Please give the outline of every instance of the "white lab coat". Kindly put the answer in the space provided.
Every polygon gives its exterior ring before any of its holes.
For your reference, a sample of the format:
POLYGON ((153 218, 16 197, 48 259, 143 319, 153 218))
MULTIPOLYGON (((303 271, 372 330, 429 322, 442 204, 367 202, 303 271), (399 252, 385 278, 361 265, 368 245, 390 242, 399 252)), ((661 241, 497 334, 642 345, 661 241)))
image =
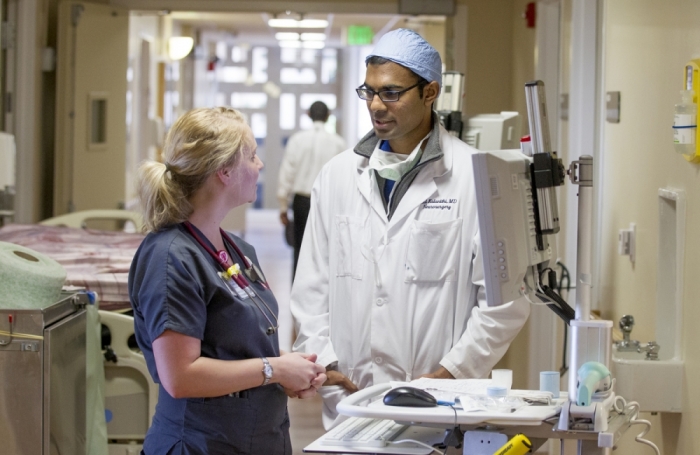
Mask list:
POLYGON ((280 211, 286 213, 290 200, 294 194, 309 196, 316 178, 321 169, 331 158, 345 150, 346 146, 344 139, 338 135, 325 130, 325 123, 321 121, 314 121, 312 129, 298 132, 294 134, 289 138, 279 172, 277 195, 280 207, 280 211))
MULTIPOLYGON (((367 159, 349 149, 331 160, 322 170, 312 190, 311 208, 291 296, 291 307, 298 336, 293 350, 318 354, 318 363, 326 366, 337 360, 339 370, 360 388, 390 381, 409 381, 444 366, 455 378, 484 378, 503 355, 529 316, 529 304, 523 299, 497 307, 488 307, 485 298, 482 260, 479 254, 478 225, 471 155, 477 151, 439 128, 443 157, 428 163, 418 174, 389 220, 367 159)), ((319 392, 324 400, 324 426, 332 428, 337 416, 335 405, 348 394, 339 386, 325 386, 319 392)))

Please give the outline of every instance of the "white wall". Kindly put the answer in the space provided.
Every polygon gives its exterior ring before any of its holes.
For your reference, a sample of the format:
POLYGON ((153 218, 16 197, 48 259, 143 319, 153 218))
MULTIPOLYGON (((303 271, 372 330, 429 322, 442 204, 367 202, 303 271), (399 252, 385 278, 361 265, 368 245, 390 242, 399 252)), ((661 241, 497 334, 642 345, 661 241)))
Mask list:
MULTIPOLYGON (((606 0, 604 14, 605 60, 604 91, 621 91, 621 119, 619 124, 606 123, 604 131, 604 198, 602 225, 601 305, 605 316, 616 321, 624 314, 634 314, 637 323, 632 336, 644 342, 654 339, 655 333, 658 232, 657 189, 669 186, 685 190, 687 195, 687 214, 683 317, 683 347, 685 354, 684 408, 682 416, 669 414, 650 417, 654 426, 651 437, 660 447, 663 454, 697 454, 700 446, 700 384, 697 379, 700 375, 700 331, 695 327, 700 317, 700 307, 697 303, 700 287, 697 272, 700 267, 700 240, 694 236, 696 223, 700 221, 700 168, 674 153, 672 143, 673 104, 679 101, 679 91, 682 87, 684 64, 692 58, 700 56, 700 2, 692 0, 606 0), (627 257, 617 255, 617 231, 628 226, 631 221, 637 223, 637 261, 633 266, 627 257)), ((651 452, 632 441, 638 431, 634 428, 626 433, 617 453, 621 455, 651 452)))

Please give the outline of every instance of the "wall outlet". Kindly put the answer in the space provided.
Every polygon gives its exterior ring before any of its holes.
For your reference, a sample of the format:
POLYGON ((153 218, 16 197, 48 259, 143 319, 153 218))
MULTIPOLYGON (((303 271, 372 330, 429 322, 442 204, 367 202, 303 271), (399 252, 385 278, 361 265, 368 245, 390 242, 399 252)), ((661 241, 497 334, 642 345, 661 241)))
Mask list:
POLYGON ((634 264, 636 257, 636 223, 630 223, 629 229, 623 229, 619 231, 618 240, 618 251, 620 255, 626 255, 630 256, 630 261, 634 264))
POLYGON ((509 439, 507 435, 495 432, 481 431, 468 431, 464 433, 463 448, 463 455, 492 455, 500 448, 507 443, 509 439))

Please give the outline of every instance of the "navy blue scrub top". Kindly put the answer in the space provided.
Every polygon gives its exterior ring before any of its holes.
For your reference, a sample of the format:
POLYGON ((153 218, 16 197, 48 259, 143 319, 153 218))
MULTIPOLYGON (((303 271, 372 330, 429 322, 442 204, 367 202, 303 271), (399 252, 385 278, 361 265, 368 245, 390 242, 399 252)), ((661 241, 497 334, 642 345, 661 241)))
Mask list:
MULTIPOLYGON (((140 246, 132 262, 128 280, 129 294, 134 313, 135 335, 154 381, 160 384, 151 343, 167 329, 201 340, 201 356, 210 358, 232 360, 279 356, 278 334, 266 335, 270 324, 255 303, 232 292, 219 275, 221 267, 191 235, 183 225, 176 225, 161 231, 148 234, 140 246)), ((161 386, 155 414, 144 443, 145 455, 291 454, 286 394, 278 383, 242 391, 239 396, 175 399, 161 386)), ((253 283, 255 290, 277 317, 278 307, 272 292, 258 283, 253 283)), ((239 238, 231 235, 241 252, 260 267, 253 247, 239 238)), ((229 247, 230 257, 243 268, 244 261, 229 247)), ((198 231, 203 241, 209 241, 198 231)))

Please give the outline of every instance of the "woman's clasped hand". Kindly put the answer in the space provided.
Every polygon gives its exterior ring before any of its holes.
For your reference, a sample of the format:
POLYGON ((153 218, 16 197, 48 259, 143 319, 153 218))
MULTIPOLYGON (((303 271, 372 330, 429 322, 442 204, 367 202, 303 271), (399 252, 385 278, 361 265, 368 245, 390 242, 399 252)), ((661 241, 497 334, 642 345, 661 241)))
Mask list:
POLYGON ((325 368, 315 363, 317 358, 316 354, 290 353, 282 352, 280 357, 269 359, 275 373, 272 380, 275 381, 275 376, 279 375, 279 382, 284 388, 287 395, 292 398, 309 398, 314 396, 326 380, 325 368))

